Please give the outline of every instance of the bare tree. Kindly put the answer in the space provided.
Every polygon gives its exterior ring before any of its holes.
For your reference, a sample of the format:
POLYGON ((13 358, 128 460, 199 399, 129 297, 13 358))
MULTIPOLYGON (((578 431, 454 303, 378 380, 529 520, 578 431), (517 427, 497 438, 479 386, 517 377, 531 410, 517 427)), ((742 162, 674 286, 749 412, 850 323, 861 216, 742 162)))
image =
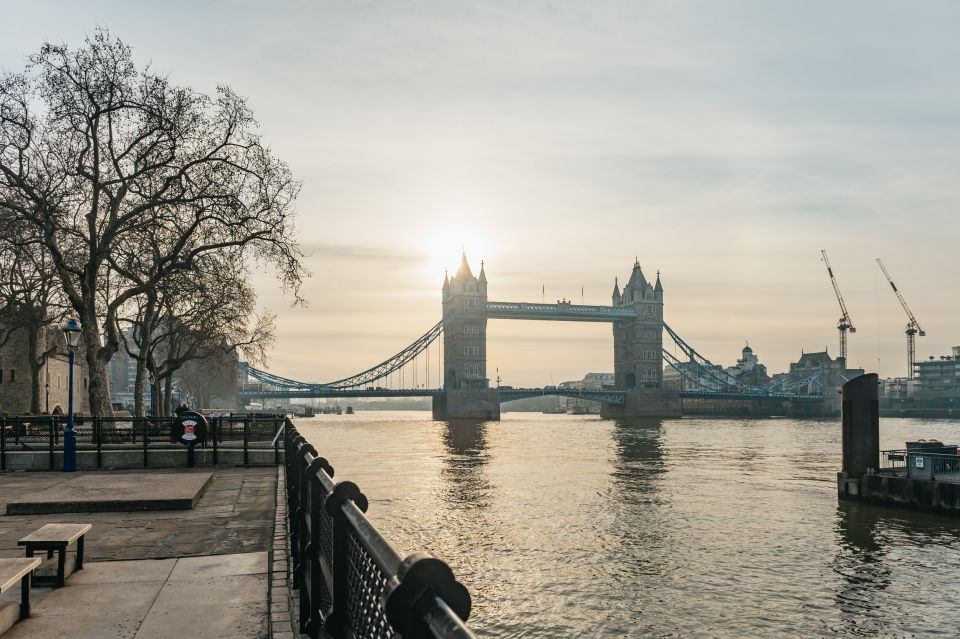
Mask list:
POLYGON ((147 295, 135 318, 127 320, 133 327, 134 347, 127 350, 138 361, 138 375, 135 384, 135 410, 142 413, 143 389, 148 376, 152 386, 152 413, 169 415, 173 377, 188 363, 198 361, 201 368, 209 359, 212 367, 218 365, 224 352, 235 359, 239 354, 249 361, 262 362, 274 338, 273 317, 269 314, 256 314, 256 295, 248 283, 249 274, 243 265, 239 251, 225 251, 206 254, 197 260, 193 269, 176 274, 147 295))
POLYGON ((241 250, 244 260, 254 259, 273 265, 283 285, 299 300, 299 283, 305 274, 293 235, 292 212, 299 186, 285 164, 274 158, 256 130, 256 123, 245 102, 227 87, 220 87, 213 98, 173 84, 165 77, 135 65, 129 48, 106 31, 98 30, 79 50, 46 43, 22 73, 5 75, 0 82, 0 210, 27 225, 48 253, 67 299, 85 327, 90 409, 96 415, 111 413, 106 363, 121 345, 117 319, 124 306, 173 274, 191 270, 199 256, 229 248, 241 250), (168 250, 145 276, 140 264, 128 258, 143 237, 154 234, 168 250))

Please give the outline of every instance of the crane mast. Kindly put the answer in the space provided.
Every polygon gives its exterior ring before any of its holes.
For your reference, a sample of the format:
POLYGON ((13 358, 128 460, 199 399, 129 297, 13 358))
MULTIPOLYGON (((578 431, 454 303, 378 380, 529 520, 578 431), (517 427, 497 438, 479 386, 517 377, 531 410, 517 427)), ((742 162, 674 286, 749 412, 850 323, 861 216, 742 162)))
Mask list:
POLYGON ((829 259, 825 250, 821 250, 822 258, 827 268, 831 283, 841 310, 841 315, 837 326, 839 333, 840 355, 844 363, 845 368, 847 364, 847 331, 851 332, 856 332, 856 328, 854 327, 831 266, 829 259))
POLYGON ((921 337, 925 336, 925 332, 921 327, 918 321, 910 309, 901 293, 897 288, 887 270, 881 260, 878 257, 876 260, 878 264, 902 306, 908 318, 905 332, 907 337, 907 351, 908 379, 912 379, 914 375, 915 349, 915 342, 917 334, 921 337))

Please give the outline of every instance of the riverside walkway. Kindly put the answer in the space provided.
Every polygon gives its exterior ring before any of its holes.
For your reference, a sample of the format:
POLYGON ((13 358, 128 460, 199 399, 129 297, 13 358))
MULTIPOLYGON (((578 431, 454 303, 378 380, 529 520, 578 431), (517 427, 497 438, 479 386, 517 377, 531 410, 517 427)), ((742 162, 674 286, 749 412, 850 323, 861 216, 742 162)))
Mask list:
MULTIPOLYGON (((0 557, 23 557, 23 549, 17 546, 17 540, 48 522, 91 523, 93 527, 86 540, 86 557, 83 570, 72 575, 60 589, 34 588, 32 616, 19 622, 3 635, 4 639, 35 637, 73 639, 151 639, 195 637, 216 638, 257 638, 270 636, 269 569, 268 555, 276 516, 276 468, 207 468, 212 478, 193 509, 160 511, 74 513, 0 516, 0 557)), ((27 494, 52 488, 83 475, 119 477, 124 471, 88 473, 28 473, 0 474, 0 513, 7 513, 7 503, 27 494)), ((152 481, 177 482, 188 470, 150 471, 152 481)), ((2 597, 18 601, 20 592, 14 591, 2 597)))

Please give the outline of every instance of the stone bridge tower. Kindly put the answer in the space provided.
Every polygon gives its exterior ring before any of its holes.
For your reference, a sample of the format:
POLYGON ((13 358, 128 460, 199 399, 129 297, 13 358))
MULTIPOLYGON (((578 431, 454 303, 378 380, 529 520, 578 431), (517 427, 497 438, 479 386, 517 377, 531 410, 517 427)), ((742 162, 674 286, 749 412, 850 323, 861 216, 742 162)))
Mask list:
POLYGON ((612 297, 612 306, 617 307, 632 307, 636 313, 636 318, 618 320, 613 323, 614 347, 614 366, 615 388, 626 392, 625 403, 623 407, 605 405, 603 413, 612 416, 668 416, 681 414, 678 395, 663 390, 663 358, 662 354, 663 312, 664 294, 658 271, 655 285, 647 281, 637 260, 635 261, 631 275, 622 293, 616 280, 612 297))
POLYGON ((474 277, 464 254, 457 272, 451 280, 445 276, 442 292, 443 317, 447 322, 444 328, 444 388, 448 390, 455 389, 484 389, 489 387, 486 371, 486 324, 487 283, 483 264, 479 276, 474 277))
POLYGON ((442 291, 442 307, 445 324, 443 334, 444 353, 443 362, 445 397, 434 397, 433 412, 436 419, 470 418, 475 419, 499 419, 499 394, 490 388, 486 368, 487 282, 483 264, 478 276, 473 275, 464 254, 458 270, 452 279, 445 276, 442 291))

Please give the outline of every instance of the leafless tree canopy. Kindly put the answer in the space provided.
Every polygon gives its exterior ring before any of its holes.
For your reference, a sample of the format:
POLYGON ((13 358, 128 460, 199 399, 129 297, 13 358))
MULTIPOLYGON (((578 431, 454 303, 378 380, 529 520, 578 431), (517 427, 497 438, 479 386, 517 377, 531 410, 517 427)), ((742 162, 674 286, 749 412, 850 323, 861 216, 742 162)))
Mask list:
POLYGON ((30 241, 43 247, 68 304, 86 327, 85 333, 91 410, 98 415, 110 413, 106 363, 121 344, 118 321, 131 304, 138 304, 183 273, 192 272, 208 255, 222 252, 237 258, 240 273, 250 261, 270 264, 296 301, 303 272, 292 223, 293 206, 299 187, 287 167, 264 146, 253 117, 244 100, 224 86, 212 97, 173 84, 168 78, 135 65, 129 47, 102 29, 77 49, 48 44, 32 57, 24 73, 9 74, 0 80, 0 215, 23 226, 30 241))

